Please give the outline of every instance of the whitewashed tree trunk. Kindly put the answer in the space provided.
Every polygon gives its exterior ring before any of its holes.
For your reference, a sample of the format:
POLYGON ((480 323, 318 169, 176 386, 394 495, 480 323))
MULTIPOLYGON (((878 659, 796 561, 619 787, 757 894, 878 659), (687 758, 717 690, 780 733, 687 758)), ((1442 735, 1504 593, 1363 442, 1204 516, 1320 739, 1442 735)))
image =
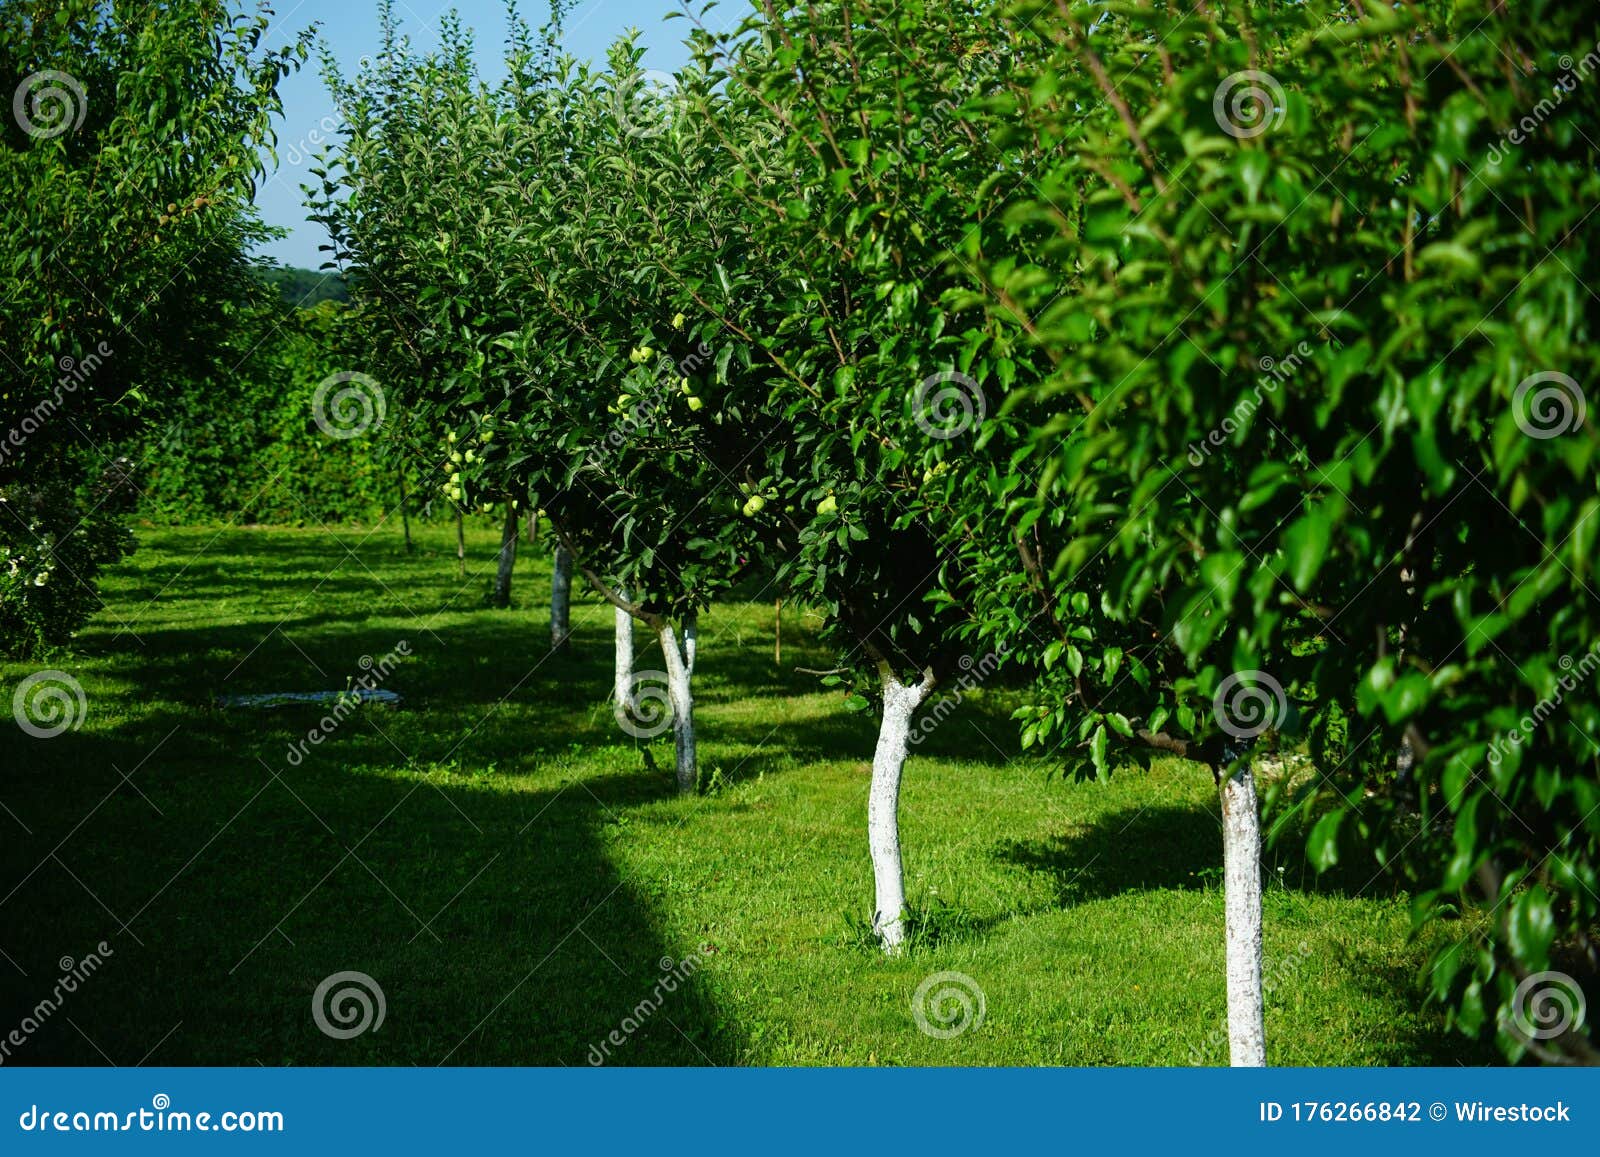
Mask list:
POLYGON ((1262 974, 1262 894, 1260 864, 1261 843, 1258 802, 1249 762, 1241 759, 1236 769, 1219 783, 1223 827, 1228 1027, 1231 1065, 1238 1067, 1261 1067, 1265 1065, 1264 1001, 1262 974))
POLYGON ((554 553, 550 616, 551 646, 553 650, 564 649, 571 633, 570 622, 570 605, 572 578, 572 555, 564 546, 558 545, 554 553))
POLYGON ((659 628, 658 637, 664 656, 668 679, 668 693, 673 712, 676 781, 680 793, 691 794, 697 788, 698 771, 691 685, 697 646, 697 616, 690 612, 683 621, 681 649, 671 622, 663 622, 659 628))
POLYGON ((491 599, 492 606, 509 607, 513 572, 516 555, 519 524, 517 513, 508 504, 497 563, 497 571, 491 599))
MULTIPOLYGON (((637 714, 637 700, 634 684, 634 620, 632 614, 619 607, 614 607, 614 693, 616 708, 628 718, 634 718, 637 714)), ((618 593, 626 600, 626 588, 620 588, 618 593)))
POLYGON ((883 713, 874 757, 868 804, 868 836, 875 883, 875 912, 872 925, 887 953, 896 954, 904 943, 906 932, 906 902, 898 826, 898 805, 903 768, 909 752, 910 722, 934 683, 931 671, 918 686, 902 683, 886 663, 879 666, 883 698, 883 713))
POLYGON ((464 526, 464 515, 461 509, 457 507, 455 515, 456 542, 458 566, 458 578, 466 578, 466 552, 464 526))

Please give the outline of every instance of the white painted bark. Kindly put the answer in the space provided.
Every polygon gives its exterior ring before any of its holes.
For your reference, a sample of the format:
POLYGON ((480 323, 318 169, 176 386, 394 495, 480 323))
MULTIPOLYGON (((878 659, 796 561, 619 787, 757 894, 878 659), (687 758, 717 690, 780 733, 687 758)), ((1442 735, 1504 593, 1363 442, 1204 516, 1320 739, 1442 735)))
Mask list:
MULTIPOLYGON (((631 614, 619 607, 614 607, 614 695, 617 708, 629 718, 637 716, 637 699, 634 686, 634 620, 631 614)), ((626 600, 626 588, 621 588, 618 593, 626 600)))
POLYGON ((1248 760, 1242 762, 1219 785, 1223 826, 1228 1027, 1231 1064, 1236 1067, 1261 1067, 1265 1065, 1264 998, 1262 976, 1262 894, 1260 864, 1261 843, 1258 801, 1248 760))
POLYGON ((515 511, 508 507, 502 533, 502 539, 497 560, 497 571, 491 601, 495 607, 509 607, 513 571, 517 550, 519 520, 515 511))
POLYGON ((570 604, 572 577, 572 555, 564 546, 558 545, 554 552, 550 616, 551 646, 553 650, 563 649, 567 644, 571 632, 570 623, 570 604))
POLYGON ((916 711, 934 684, 931 671, 919 685, 903 684, 887 665, 879 666, 883 698, 883 712, 874 756, 868 803, 868 840, 874 875, 875 895, 874 929, 887 953, 894 954, 901 950, 906 936, 906 909, 904 879, 898 827, 898 807, 903 768, 909 752, 910 725, 916 711))
POLYGON ((671 622, 662 622, 658 635, 667 668, 669 700, 673 710, 673 725, 675 745, 675 771, 678 790, 683 795, 696 791, 698 774, 691 685, 697 646, 697 617, 691 613, 684 619, 681 649, 671 622))

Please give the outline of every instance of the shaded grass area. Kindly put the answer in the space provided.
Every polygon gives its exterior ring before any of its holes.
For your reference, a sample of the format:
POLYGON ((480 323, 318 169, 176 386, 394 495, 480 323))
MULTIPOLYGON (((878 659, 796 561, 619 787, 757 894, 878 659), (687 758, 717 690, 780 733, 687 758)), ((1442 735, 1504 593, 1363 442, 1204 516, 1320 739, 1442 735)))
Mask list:
MULTIPOLYGON (((81 727, 48 740, 0 730, 0 1032, 37 1020, 5 1063, 300 1064, 1179 1064, 1224 1062, 1220 834, 1209 774, 1175 761, 1117 775, 1108 786, 1062 783, 1017 754, 1004 691, 973 694, 919 749, 908 767, 902 819, 917 938, 905 958, 885 960, 862 932, 872 899, 863 827, 874 723, 792 668, 833 666, 814 638, 815 619, 784 609, 782 667, 773 662, 771 601, 719 605, 704 618, 696 691, 705 795, 675 798, 667 736, 646 753, 617 729, 609 709, 611 610, 580 593, 570 650, 549 654, 544 552, 524 547, 510 610, 483 608, 496 539, 487 527, 472 531, 473 574, 457 580, 450 529, 423 527, 409 556, 393 530, 145 530, 141 547, 106 583, 107 607, 71 653, 51 661, 82 684, 88 708, 81 727), (410 652, 383 684, 406 698, 402 708, 363 707, 306 745, 323 709, 219 710, 217 694, 339 689, 403 641, 410 652), (327 976, 365 972, 384 993, 382 1026, 346 1040, 324 1034, 313 1015, 313 993, 327 976), (959 971, 982 993, 983 1021, 948 1039, 921 1032, 911 1005, 925 978, 959 971), (110 950, 93 976, 39 1016, 62 971, 104 943, 110 950)), ((1485 1060, 1421 1006, 1404 896, 1360 875, 1316 883, 1296 858, 1268 862, 1269 1059, 1278 1064, 1442 1063, 1485 1060)), ((4 698, 36 666, 0 665, 4 698)))

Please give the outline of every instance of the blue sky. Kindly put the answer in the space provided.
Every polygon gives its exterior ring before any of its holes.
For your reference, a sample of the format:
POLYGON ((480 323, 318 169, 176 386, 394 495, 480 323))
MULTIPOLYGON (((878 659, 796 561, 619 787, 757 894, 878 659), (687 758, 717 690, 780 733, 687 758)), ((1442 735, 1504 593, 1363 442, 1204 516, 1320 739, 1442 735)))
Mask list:
MULTIPOLYGON (((317 269, 328 256, 317 249, 328 240, 322 228, 307 221, 300 185, 313 181, 306 169, 328 135, 334 109, 315 59, 281 86, 285 114, 279 126, 278 164, 258 191, 257 203, 267 223, 290 229, 289 236, 264 247, 263 252, 283 263, 317 269)), ((664 14, 677 8, 677 0, 579 0, 567 17, 565 46, 575 55, 601 61, 610 43, 629 28, 639 29, 646 52, 644 67, 672 71, 687 61, 682 41, 690 25, 682 20, 663 21, 664 14)), ((268 47, 284 46, 314 21, 346 76, 355 73, 361 56, 375 53, 379 42, 378 0, 276 0, 268 47)), ((397 0, 396 11, 415 47, 435 46, 439 16, 453 8, 474 32, 479 65, 490 80, 499 78, 506 28, 504 0, 397 0)), ((548 0, 519 0, 519 12, 536 28, 546 22, 548 0)), ((749 9, 741 0, 726 0, 709 18, 711 22, 736 20, 749 9)))

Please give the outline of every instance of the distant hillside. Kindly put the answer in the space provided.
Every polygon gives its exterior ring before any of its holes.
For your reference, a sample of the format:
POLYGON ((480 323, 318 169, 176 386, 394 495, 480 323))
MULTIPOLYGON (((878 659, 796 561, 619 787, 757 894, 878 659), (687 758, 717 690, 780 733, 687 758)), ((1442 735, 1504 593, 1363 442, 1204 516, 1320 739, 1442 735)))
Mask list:
POLYGON ((259 275, 263 281, 276 288, 284 301, 288 304, 302 308, 309 308, 327 300, 348 302, 348 288, 342 275, 334 272, 323 273, 290 266, 261 268, 259 275))

